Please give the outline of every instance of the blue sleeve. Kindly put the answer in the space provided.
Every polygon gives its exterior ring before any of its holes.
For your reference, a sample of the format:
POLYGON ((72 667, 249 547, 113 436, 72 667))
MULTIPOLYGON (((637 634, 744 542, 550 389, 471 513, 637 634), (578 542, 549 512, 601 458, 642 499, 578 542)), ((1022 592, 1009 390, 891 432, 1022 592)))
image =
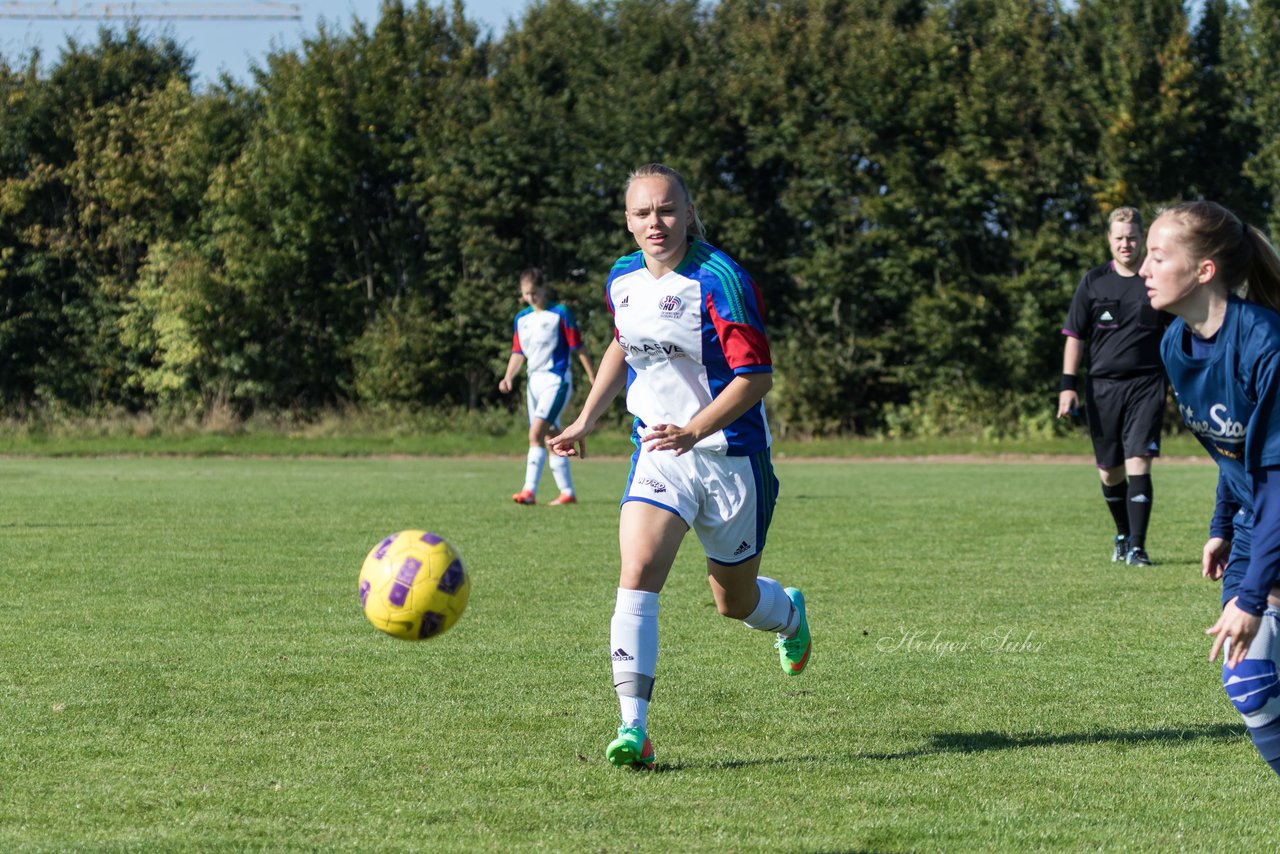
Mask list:
POLYGON ((1245 469, 1251 472, 1259 468, 1280 466, 1280 373, 1280 352, 1272 349, 1256 359, 1249 383, 1254 392, 1256 402, 1246 430, 1245 469))
POLYGON ((1215 501, 1215 509, 1210 525, 1209 537, 1218 537, 1230 541, 1234 536, 1234 527, 1233 520, 1240 507, 1233 497, 1225 479, 1219 471, 1215 501))
POLYGON ((1275 582, 1280 568, 1280 467, 1269 466, 1252 472, 1253 501, 1252 545, 1247 572, 1241 584, 1236 606, 1250 614, 1261 615, 1266 610, 1268 593, 1275 582))

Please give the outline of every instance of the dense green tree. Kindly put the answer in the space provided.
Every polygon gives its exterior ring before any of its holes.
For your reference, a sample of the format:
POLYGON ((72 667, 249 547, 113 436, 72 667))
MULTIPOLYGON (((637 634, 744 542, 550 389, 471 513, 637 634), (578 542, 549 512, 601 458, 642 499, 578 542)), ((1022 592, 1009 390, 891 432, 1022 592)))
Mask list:
POLYGON ((1280 234, 1280 93, 1275 84, 1280 78, 1280 3, 1275 0, 1253 0, 1247 6, 1242 19, 1244 34, 1238 57, 1240 89, 1238 114, 1256 133, 1257 146, 1248 154, 1243 171, 1262 197, 1267 229, 1274 235, 1280 234))
POLYGON ((1181 196, 1215 196, 1257 222, 1273 216, 1280 177, 1277 2, 1206 1, 1193 29, 1179 0, 1059 4, 1058 0, 540 0, 498 41, 482 35, 455 0, 447 8, 387 0, 376 19, 341 31, 323 26, 296 50, 271 53, 249 83, 192 89, 189 57, 169 39, 104 29, 93 44, 71 44, 46 68, 37 55, 0 63, 0 407, 169 409, 312 409, 351 401, 364 406, 499 405, 494 380, 509 344, 518 270, 537 263, 574 309, 597 352, 612 331, 600 290, 612 260, 634 248, 622 225, 623 184, 632 167, 659 159, 686 174, 712 241, 730 252, 757 278, 765 296, 777 374, 769 408, 781 432, 928 431, 978 425, 992 433, 1048 429, 1062 317, 1078 277, 1105 256, 1104 215, 1118 203, 1151 209, 1181 196))
POLYGON ((139 239, 156 207, 131 191, 147 191, 126 175, 138 169, 125 127, 133 104, 174 81, 189 82, 191 59, 170 39, 146 40, 135 26, 118 33, 100 29, 96 45, 68 44, 47 79, 35 75, 35 60, 26 74, 5 174, 0 177, 0 226, 13 242, 7 247, 6 302, 18 306, 16 340, 20 363, 11 394, 34 402, 59 403, 81 408, 140 402, 130 396, 129 362, 121 351, 118 323, 121 301, 146 251, 139 239), (111 174, 99 174, 98 167, 114 157, 111 174))

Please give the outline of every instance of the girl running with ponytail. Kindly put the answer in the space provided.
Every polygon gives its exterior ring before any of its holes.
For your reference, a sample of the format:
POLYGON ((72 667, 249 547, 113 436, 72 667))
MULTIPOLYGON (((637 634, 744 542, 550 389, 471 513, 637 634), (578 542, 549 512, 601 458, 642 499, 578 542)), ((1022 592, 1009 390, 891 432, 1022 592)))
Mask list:
POLYGON ((1183 419, 1220 468, 1216 504, 1202 556, 1202 575, 1222 582, 1222 609, 1216 623, 1205 631, 1214 638, 1209 657, 1212 662, 1223 652, 1223 688, 1243 717, 1258 752, 1280 775, 1280 586, 1276 586, 1280 562, 1280 313, 1280 256, 1266 237, 1217 203, 1202 201, 1178 204, 1159 213, 1148 235, 1148 255, 1140 270, 1153 306, 1177 316, 1162 340, 1161 355, 1183 419))

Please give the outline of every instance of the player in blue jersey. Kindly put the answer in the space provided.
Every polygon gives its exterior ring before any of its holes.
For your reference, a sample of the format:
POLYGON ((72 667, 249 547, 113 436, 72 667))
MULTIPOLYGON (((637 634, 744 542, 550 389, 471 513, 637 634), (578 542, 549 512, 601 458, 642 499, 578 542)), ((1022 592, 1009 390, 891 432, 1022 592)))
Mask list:
POLYGON ((1086 414, 1104 499, 1116 526, 1111 560, 1134 566, 1150 566, 1145 542, 1154 497, 1151 474, 1152 461, 1158 454, 1166 400, 1165 381, 1158 347, 1168 316, 1151 307, 1141 278, 1136 275, 1142 258, 1142 216, 1134 207, 1119 207, 1109 217, 1108 240, 1113 260, 1088 272, 1079 283, 1062 330, 1065 338, 1061 384, 1057 414, 1060 419, 1079 410, 1078 373, 1083 358, 1087 353, 1086 414))
MULTIPOLYGON (((524 486, 511 497, 517 504, 533 505, 548 453, 545 442, 551 430, 560 426, 560 414, 572 394, 571 355, 576 353, 590 383, 594 382, 594 367, 583 345, 580 333, 572 313, 562 304, 549 302, 542 271, 534 266, 522 272, 520 279, 520 299, 528 305, 515 316, 512 349, 504 375, 498 385, 503 394, 509 393, 522 364, 527 364, 528 372, 526 398, 530 426, 528 435, 529 445, 524 486)), ((550 468, 561 494, 549 504, 559 506, 577 503, 567 457, 552 456, 550 468)))
POLYGON ((614 337, 601 360, 598 377, 577 420, 549 442, 556 454, 572 455, 625 385, 627 408, 634 416, 634 452, 620 511, 619 533, 621 568, 610 638, 613 677, 623 722, 606 750, 608 760, 619 767, 652 768, 655 753, 647 734, 647 712, 653 689, 658 647, 658 598, 687 530, 695 530, 706 554, 708 579, 719 614, 774 634, 783 672, 797 676, 809 662, 810 636, 802 593, 757 573, 779 487, 770 460, 771 438, 762 401, 773 381, 760 292, 752 278, 724 253, 704 242, 702 226, 682 176, 668 167, 652 163, 633 172, 626 187, 625 220, 640 250, 617 260, 609 276, 605 296, 615 324, 614 337))
POLYGON ((1209 660, 1223 653, 1223 687, 1241 715, 1260 754, 1280 775, 1280 588, 1276 585, 1280 559, 1280 313, 1280 256, 1265 236, 1216 203, 1200 201, 1176 205, 1161 212, 1148 233, 1148 255, 1140 270, 1153 306, 1177 316, 1162 339, 1161 353, 1183 419, 1219 467, 1216 505, 1202 556, 1202 575, 1222 582, 1222 608, 1216 623, 1205 631, 1214 638, 1209 660))

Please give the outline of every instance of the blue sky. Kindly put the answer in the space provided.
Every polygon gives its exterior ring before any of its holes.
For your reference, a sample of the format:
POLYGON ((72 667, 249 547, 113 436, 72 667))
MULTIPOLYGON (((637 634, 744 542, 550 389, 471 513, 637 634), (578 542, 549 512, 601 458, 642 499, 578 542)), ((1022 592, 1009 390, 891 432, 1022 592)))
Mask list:
MULTIPOLYGON (((298 46, 304 36, 315 32, 320 19, 345 31, 354 17, 371 23, 376 17, 381 0, 298 0, 302 21, 147 21, 142 25, 149 30, 169 33, 194 56, 198 83, 211 83, 222 70, 241 80, 246 80, 251 63, 261 60, 273 46, 291 49, 298 46)), ((82 43, 96 41, 97 28, 104 22, 91 20, 28 20, 0 18, 0 52, 10 63, 38 47, 46 63, 55 59, 69 36, 82 43)), ((529 0, 463 0, 467 15, 500 36, 510 18, 519 18, 529 0)), ((450 6, 452 0, 428 0, 429 5, 450 6)), ((248 0, 220 0, 224 5, 245 5, 248 0)), ((71 8, 71 0, 58 0, 59 7, 71 8)), ((36 0, 43 5, 51 5, 55 0, 36 0)), ((173 7, 182 7, 182 0, 172 0, 173 7)), ((120 27, 120 22, 106 22, 111 26, 120 27)), ((205 0, 216 5, 219 0, 205 0)))

